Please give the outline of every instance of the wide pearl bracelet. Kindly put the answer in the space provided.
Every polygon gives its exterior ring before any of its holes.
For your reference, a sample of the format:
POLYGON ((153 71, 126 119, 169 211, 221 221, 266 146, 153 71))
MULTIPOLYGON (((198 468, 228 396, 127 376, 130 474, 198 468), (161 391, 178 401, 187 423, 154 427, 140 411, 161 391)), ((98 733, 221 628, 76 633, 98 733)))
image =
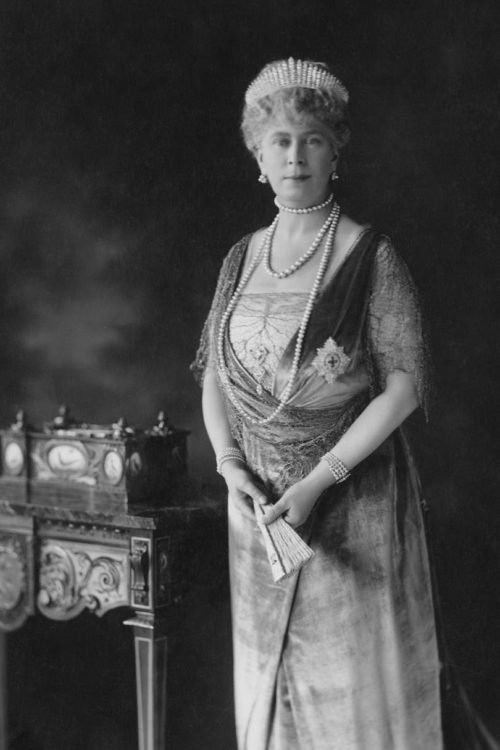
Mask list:
POLYGON ((244 464, 246 463, 242 452, 239 448, 233 447, 228 447, 223 449, 216 454, 216 469, 218 473, 222 475, 221 468, 224 463, 229 460, 235 460, 244 464))
POLYGON ((350 471, 342 461, 331 451, 323 455, 320 460, 325 461, 331 473, 335 479, 335 483, 338 484, 346 480, 350 475, 350 471))

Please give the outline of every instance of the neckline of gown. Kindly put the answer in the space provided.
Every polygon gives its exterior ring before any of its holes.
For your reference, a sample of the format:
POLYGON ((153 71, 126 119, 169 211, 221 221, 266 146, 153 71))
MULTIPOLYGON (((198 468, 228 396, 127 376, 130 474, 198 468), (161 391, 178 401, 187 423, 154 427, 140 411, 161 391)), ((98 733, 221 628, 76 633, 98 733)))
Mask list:
MULTIPOLYGON (((372 224, 365 224, 360 231, 346 252, 343 258, 332 275, 321 288, 315 300, 315 305, 329 288, 331 284, 335 281, 339 273, 358 246, 361 241, 367 233, 373 230, 372 224)), ((292 290, 277 291, 273 290, 265 291, 252 291, 248 292, 242 291, 240 296, 261 295, 309 295, 310 291, 292 290)), ((244 263, 253 234, 249 234, 244 238, 245 246, 242 254, 234 287, 235 289, 240 279, 244 263)))
MULTIPOLYGON (((360 243, 367 234, 373 231, 372 225, 366 225, 361 231, 356 238, 334 273, 317 295, 314 305, 316 307, 335 283, 340 272, 359 246, 360 243)), ((254 389, 256 387, 257 381, 252 374, 244 365, 240 360, 235 351, 229 336, 229 327, 228 325, 226 337, 226 344, 230 349, 235 361, 243 371, 253 384, 254 389)), ((233 289, 237 286, 252 234, 248 234, 244 239, 245 245, 241 257, 233 289)), ((288 343, 279 361, 273 380, 273 391, 275 389, 278 374, 283 365, 289 343, 297 336, 298 327, 290 338, 288 343)), ((272 392, 265 389, 266 395, 277 402, 279 397, 272 392)), ((293 294, 293 292, 282 292, 278 294, 293 294)), ((251 292, 247 294, 267 294, 258 292, 254 293, 251 292)))

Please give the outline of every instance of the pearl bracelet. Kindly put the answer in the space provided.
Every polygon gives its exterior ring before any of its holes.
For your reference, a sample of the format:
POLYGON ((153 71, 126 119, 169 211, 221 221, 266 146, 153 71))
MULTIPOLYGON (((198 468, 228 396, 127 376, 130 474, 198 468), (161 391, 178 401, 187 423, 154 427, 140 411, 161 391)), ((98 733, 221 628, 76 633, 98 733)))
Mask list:
POLYGON ((235 460, 245 464, 245 459, 242 452, 239 448, 233 447, 227 447, 218 452, 216 456, 216 469, 219 474, 222 474, 221 469, 223 463, 229 460, 235 460))
POLYGON ((346 466, 334 453, 330 451, 323 455, 320 460, 322 460, 326 462, 330 471, 335 479, 335 483, 338 484, 346 480, 350 476, 350 472, 346 466))

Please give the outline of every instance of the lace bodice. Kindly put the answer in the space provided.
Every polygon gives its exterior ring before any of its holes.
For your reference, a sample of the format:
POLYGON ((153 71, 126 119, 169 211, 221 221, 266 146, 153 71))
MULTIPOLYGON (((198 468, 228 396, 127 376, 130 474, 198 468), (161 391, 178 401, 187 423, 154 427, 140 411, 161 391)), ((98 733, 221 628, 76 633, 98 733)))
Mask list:
POLYGON ((250 293, 241 296, 231 317, 229 328, 230 340, 236 355, 241 363, 252 375, 262 388, 272 392, 273 379, 286 346, 300 324, 308 297, 307 293, 250 293))
MULTIPOLYGON (((420 404, 427 408, 430 388, 428 347, 417 293, 406 265, 386 237, 380 237, 372 271, 370 295, 366 319, 366 359, 364 364, 368 371, 373 394, 383 390, 387 375, 396 369, 413 374, 420 404)), ((230 329, 231 342, 238 360, 266 390, 271 392, 275 374, 287 343, 298 327, 306 302, 307 294, 260 294, 244 294, 233 314, 230 329)), ((201 383, 206 366, 214 367, 214 348, 211 344, 218 334, 218 328, 213 326, 221 312, 227 306, 249 239, 248 235, 233 247, 223 263, 211 310, 204 327, 196 359, 191 368, 201 383)), ((296 388, 301 388, 300 404, 304 405, 304 380, 309 376, 304 372, 299 374, 296 388)), ((338 397, 347 398, 354 383, 352 377, 345 392, 340 393, 338 379, 335 388, 338 397)), ((323 408, 319 392, 313 393, 309 387, 309 396, 316 399, 317 408, 323 408)), ((358 376, 362 379, 362 365, 358 361, 358 376)), ((324 381, 316 377, 315 382, 318 387, 324 381)))

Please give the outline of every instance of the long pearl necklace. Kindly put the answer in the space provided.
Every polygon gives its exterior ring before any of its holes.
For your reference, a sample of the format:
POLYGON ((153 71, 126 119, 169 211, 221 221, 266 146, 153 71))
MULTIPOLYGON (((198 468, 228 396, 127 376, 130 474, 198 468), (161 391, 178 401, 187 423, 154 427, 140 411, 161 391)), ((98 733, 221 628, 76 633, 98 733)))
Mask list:
POLYGON ((262 245, 244 274, 230 300, 227 308, 222 317, 217 342, 218 372, 227 394, 238 413, 251 423, 258 425, 265 425, 272 421, 283 409, 289 400, 298 371, 305 335, 316 297, 319 291, 329 260, 340 215, 340 206, 336 203, 332 209, 330 222, 321 259, 315 279, 311 289, 298 332, 289 378, 286 386, 279 400, 279 404, 267 418, 258 419, 249 414, 238 399, 231 383, 224 355, 224 338, 227 324, 242 291, 248 282, 262 255, 267 237, 273 225, 268 228, 262 245))
POLYGON ((301 267, 314 255, 320 244, 334 217, 335 207, 333 207, 329 215, 308 249, 292 264, 287 268, 281 271, 275 271, 271 266, 271 262, 272 242, 279 217, 279 213, 275 218, 269 229, 266 233, 263 245, 263 263, 265 272, 269 275, 277 279, 287 278, 294 273, 301 267))
POLYGON ((296 208, 290 207, 285 205, 280 202, 277 196, 275 197, 274 202, 276 207, 281 211, 293 214, 307 214, 315 212, 320 210, 326 207, 333 201, 334 195, 332 192, 325 201, 319 204, 304 208, 296 208))

